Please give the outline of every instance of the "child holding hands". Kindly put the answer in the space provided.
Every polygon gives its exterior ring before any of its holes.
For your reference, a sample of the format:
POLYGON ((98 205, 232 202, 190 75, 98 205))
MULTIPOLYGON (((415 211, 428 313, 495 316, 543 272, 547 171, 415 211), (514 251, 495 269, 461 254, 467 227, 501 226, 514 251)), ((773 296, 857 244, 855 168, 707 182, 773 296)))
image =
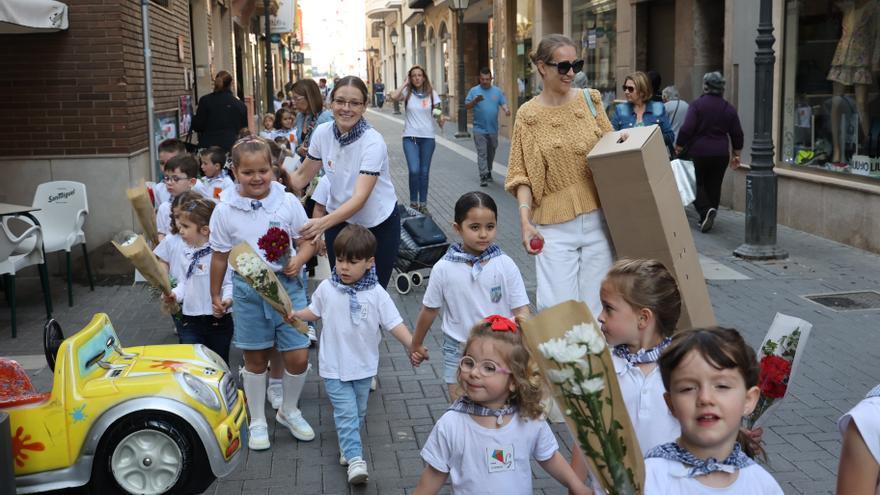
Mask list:
POLYGON ((353 224, 345 227, 334 240, 333 248, 337 257, 331 278, 323 281, 312 295, 312 301, 309 308, 292 312, 291 317, 309 321, 324 320, 319 347, 319 371, 333 407, 334 420, 340 444, 340 463, 348 466, 348 480, 350 484, 361 484, 367 481, 368 473, 360 433, 366 412, 371 379, 378 373, 379 347, 382 337, 380 329, 388 331, 409 350, 412 337, 388 294, 378 282, 374 262, 376 239, 367 228, 353 224))
MULTIPOLYGON (((210 247, 214 251, 211 264, 211 290, 213 309, 219 315, 229 307, 220 294, 227 268, 230 249, 245 240, 276 274, 296 309, 306 308, 306 293, 300 274, 303 263, 314 255, 314 244, 298 238, 297 232, 308 220, 300 202, 291 194, 285 193, 283 186, 274 179, 268 142, 259 137, 251 136, 239 140, 232 148, 233 171, 238 181, 237 187, 225 190, 210 220, 210 247), (272 226, 286 231, 291 240, 291 253, 285 266, 267 260, 257 242, 272 226)), ((298 401, 307 379, 309 338, 292 328, 241 276, 236 273, 233 277, 233 298, 235 306, 233 344, 244 352, 242 381, 250 415, 249 447, 253 450, 264 450, 270 447, 265 411, 267 368, 270 351, 274 345, 282 354, 285 370, 282 381, 283 399, 275 420, 289 429, 294 438, 303 441, 314 440, 314 431, 298 409, 298 401)))
POLYGON ((413 337, 414 360, 424 349, 423 344, 426 334, 439 313, 443 312, 443 340, 444 378, 451 400, 455 400, 458 395, 457 378, 462 344, 467 338, 472 324, 491 314, 524 317, 529 314, 529 301, 520 272, 516 265, 494 242, 497 232, 497 206, 493 199, 483 192, 476 191, 463 194, 455 204, 453 229, 461 236, 462 241, 451 246, 446 254, 432 269, 413 337))
POLYGON ((530 353, 523 343, 521 330, 517 324, 504 317, 493 315, 473 327, 459 363, 458 380, 464 392, 436 423, 420 454, 427 464, 413 494, 428 495, 438 493, 447 478, 451 478, 452 492, 462 494, 533 494, 530 459, 534 457, 545 471, 576 495, 588 495, 594 492, 582 484, 558 450, 558 444, 548 424, 542 417, 540 377, 534 376, 530 353))
POLYGON ((173 258, 171 264, 175 271, 180 274, 177 285, 166 299, 181 303, 182 316, 178 332, 178 339, 181 344, 203 344, 219 355, 228 363, 230 342, 233 334, 233 323, 229 308, 232 302, 231 270, 227 269, 223 279, 221 299, 225 308, 224 312, 215 312, 212 306, 210 287, 210 268, 213 251, 208 245, 210 218, 215 206, 213 201, 202 197, 182 204, 175 221, 181 238, 185 245, 173 258))

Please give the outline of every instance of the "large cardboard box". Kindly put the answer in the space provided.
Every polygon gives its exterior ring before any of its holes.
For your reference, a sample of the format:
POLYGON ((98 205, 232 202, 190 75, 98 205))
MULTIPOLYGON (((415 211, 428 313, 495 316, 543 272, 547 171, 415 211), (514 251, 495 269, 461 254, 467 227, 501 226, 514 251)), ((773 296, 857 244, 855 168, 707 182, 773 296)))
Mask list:
POLYGON ((682 297, 682 312, 677 329, 716 325, 716 322, 698 256, 669 162, 667 151, 659 128, 655 125, 608 133, 597 144, 588 156, 589 165, 592 171, 617 257, 657 259, 672 271, 677 280, 682 297), (628 138, 621 142, 621 132, 628 134, 628 138))

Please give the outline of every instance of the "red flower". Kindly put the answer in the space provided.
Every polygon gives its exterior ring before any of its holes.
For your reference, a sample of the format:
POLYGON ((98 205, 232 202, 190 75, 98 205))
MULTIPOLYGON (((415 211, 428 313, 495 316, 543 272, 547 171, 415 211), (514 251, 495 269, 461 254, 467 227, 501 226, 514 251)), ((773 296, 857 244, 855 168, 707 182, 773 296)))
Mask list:
POLYGON ((258 247, 264 251, 267 262, 275 262, 281 260, 289 255, 290 245, 290 238, 287 232, 280 228, 276 227, 271 227, 258 241, 258 247))
POLYGON ((769 398, 775 399, 781 398, 785 395, 789 378, 791 373, 791 362, 779 356, 774 355, 770 355, 762 358, 760 362, 759 379, 759 387, 762 394, 769 398))

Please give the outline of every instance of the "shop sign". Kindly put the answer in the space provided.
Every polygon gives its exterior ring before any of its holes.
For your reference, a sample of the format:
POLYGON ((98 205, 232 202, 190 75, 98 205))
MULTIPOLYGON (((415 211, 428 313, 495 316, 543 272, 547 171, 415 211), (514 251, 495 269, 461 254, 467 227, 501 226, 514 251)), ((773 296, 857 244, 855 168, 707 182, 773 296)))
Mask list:
POLYGON ((865 155, 853 155, 851 159, 849 168, 851 173, 857 175, 875 177, 880 177, 880 157, 872 157, 865 155))

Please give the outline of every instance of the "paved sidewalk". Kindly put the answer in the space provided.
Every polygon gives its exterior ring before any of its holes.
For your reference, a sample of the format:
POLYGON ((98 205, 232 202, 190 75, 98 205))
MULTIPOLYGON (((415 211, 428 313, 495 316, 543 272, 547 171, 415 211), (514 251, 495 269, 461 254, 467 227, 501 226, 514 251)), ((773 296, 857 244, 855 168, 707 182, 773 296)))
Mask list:
MULTIPOLYGON (((880 310, 836 312, 804 299, 802 295, 880 288, 880 257, 780 226, 779 241, 793 256, 784 262, 751 263, 733 258, 731 252, 742 240, 745 220, 741 214, 723 209, 711 234, 693 233, 709 280, 709 290, 719 323, 740 329, 751 344, 758 346, 776 311, 810 320, 814 326, 797 382, 790 388, 790 396, 766 426, 765 438, 770 461, 768 468, 789 494, 820 494, 834 491, 840 442, 835 420, 880 381, 877 352, 880 342, 876 321, 880 310)), ((298 443, 283 429, 274 430, 274 420, 269 419, 273 445, 270 451, 248 454, 240 469, 208 490, 216 494, 361 493, 410 494, 423 467, 418 454, 433 424, 447 406, 442 382, 438 323, 426 341, 434 359, 413 372, 401 346, 390 338, 382 345, 378 389, 370 398, 364 438, 371 481, 363 488, 351 490, 345 482, 345 469, 337 464, 338 450, 330 405, 316 372, 312 374, 303 394, 302 410, 317 432, 314 442, 298 443)), ((471 139, 439 139, 432 166, 428 208, 450 238, 453 203, 465 191, 482 189, 494 197, 500 209, 498 243, 519 265, 532 299, 535 285, 534 263, 521 249, 515 199, 501 190, 503 176, 495 166, 495 183, 480 189, 471 139)), ((157 304, 143 287, 103 286, 90 293, 86 287, 76 286, 76 307, 67 309, 61 279, 53 280, 56 315, 69 335, 86 323, 94 312, 108 312, 125 345, 175 342, 169 319, 159 313, 157 304)), ((48 388, 52 379, 42 361, 41 333, 42 314, 37 274, 19 281, 19 339, 9 339, 9 308, 0 306, 0 356, 20 355, 40 388, 48 388)), ((372 110, 366 115, 373 126, 386 136, 394 182, 400 201, 408 202, 408 175, 401 145, 400 117, 372 110)), ((405 296, 389 291, 408 325, 414 325, 424 286, 405 296)), ((535 493, 561 494, 565 491, 535 466, 535 493)), ((556 426, 564 455, 568 455, 569 435, 556 426)), ((509 144, 502 140, 496 161, 503 166, 509 144)), ((455 133, 451 125, 444 132, 455 133)))

